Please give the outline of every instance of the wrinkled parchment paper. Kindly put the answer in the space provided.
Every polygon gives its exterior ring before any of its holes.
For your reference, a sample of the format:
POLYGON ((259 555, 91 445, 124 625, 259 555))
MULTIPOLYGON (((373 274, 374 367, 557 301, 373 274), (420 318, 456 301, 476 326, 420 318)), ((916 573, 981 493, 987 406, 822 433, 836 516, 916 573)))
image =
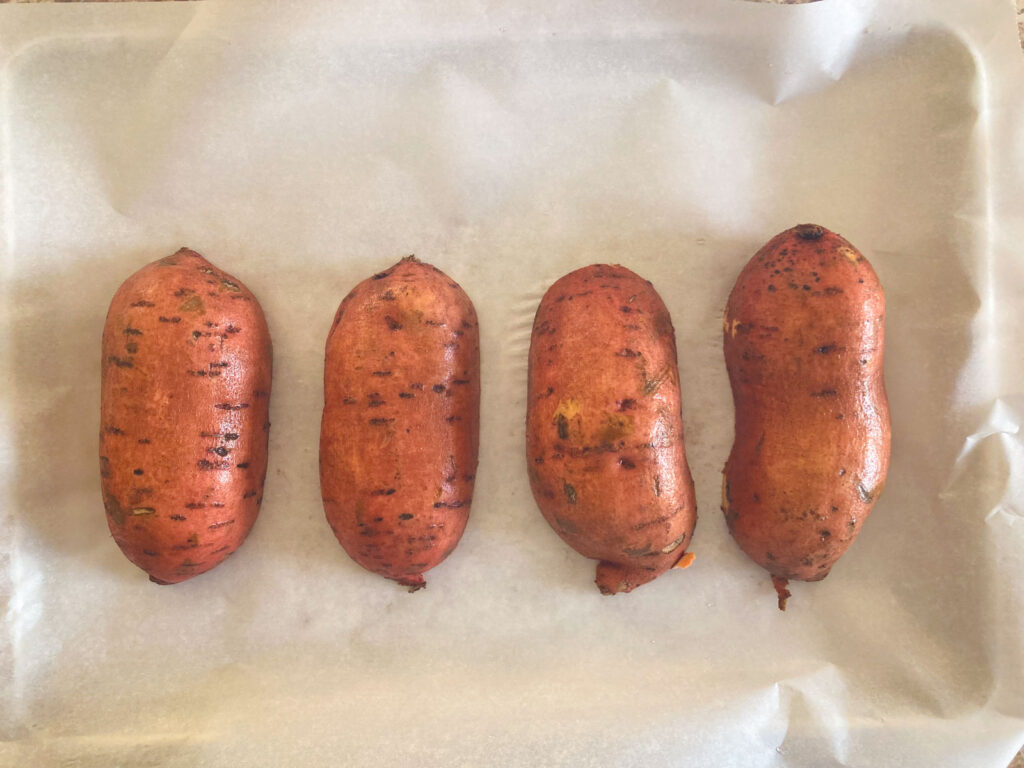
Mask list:
POLYGON ((0 763, 11 766, 548 765, 597 766, 951 766, 1004 768, 1024 740, 1024 480, 1022 322, 1024 311, 1024 68, 1009 0, 829 0, 799 7, 730 2, 330 2, 210 3, 0 7, 3 314, 0 697, 0 763), (810 220, 842 233, 868 255, 888 291, 886 378, 893 416, 894 456, 886 490, 857 542, 823 583, 794 585, 788 612, 778 612, 769 578, 733 545, 719 510, 720 472, 731 443, 732 407, 721 350, 721 313, 735 274, 776 231, 810 220), (246 545, 217 570, 176 587, 156 587, 122 557, 106 530, 98 483, 99 340, 108 300, 127 274, 185 244, 244 281, 262 299, 276 347, 270 462, 262 513, 246 545), (540 517, 529 492, 523 455, 526 359, 532 317, 545 286, 570 269, 599 261, 621 262, 652 280, 671 310, 677 331, 688 452, 700 503, 694 563, 628 595, 603 598, 593 586, 594 565, 568 549, 540 517), (477 304, 483 337, 482 453, 470 523, 461 545, 415 595, 360 569, 340 550, 322 516, 317 471, 323 344, 337 303, 355 283, 412 252, 457 278, 477 304))

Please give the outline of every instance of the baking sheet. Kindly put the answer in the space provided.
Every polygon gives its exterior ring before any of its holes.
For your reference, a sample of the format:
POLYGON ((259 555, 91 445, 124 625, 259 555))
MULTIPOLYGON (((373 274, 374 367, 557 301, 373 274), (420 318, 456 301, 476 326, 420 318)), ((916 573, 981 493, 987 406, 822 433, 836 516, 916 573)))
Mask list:
POLYGON ((736 2, 466 3, 180 3, 0 8, 2 75, 3 438, 0 589, 6 605, 0 642, 0 763, 15 766, 485 765, 952 766, 1004 768, 1024 740, 1022 340, 1024 219, 1014 198, 1024 186, 1023 71, 1009 1, 831 2, 779 7, 736 2), (732 408, 721 351, 720 314, 737 271, 770 235, 809 220, 841 232, 869 256, 888 292, 886 379, 893 416, 894 454, 886 491, 856 544, 823 583, 794 585, 788 612, 778 612, 769 579, 733 545, 719 510, 720 471, 731 444, 732 408), (97 468, 99 338, 109 297, 132 270, 187 244, 246 282, 262 301, 276 346, 270 463, 261 515, 247 543, 223 566, 184 585, 157 588, 122 557, 105 529, 97 468), (526 359, 532 315, 546 286, 563 273, 591 262, 621 262, 654 281, 677 327, 688 453, 699 501, 694 564, 625 596, 603 598, 592 585, 594 563, 575 555, 547 526, 531 500, 523 457, 526 359), (336 304, 355 283, 412 252, 457 278, 478 306, 483 342, 482 453, 470 523, 460 546, 415 595, 362 570, 344 555, 324 521, 316 477, 323 345, 336 304))

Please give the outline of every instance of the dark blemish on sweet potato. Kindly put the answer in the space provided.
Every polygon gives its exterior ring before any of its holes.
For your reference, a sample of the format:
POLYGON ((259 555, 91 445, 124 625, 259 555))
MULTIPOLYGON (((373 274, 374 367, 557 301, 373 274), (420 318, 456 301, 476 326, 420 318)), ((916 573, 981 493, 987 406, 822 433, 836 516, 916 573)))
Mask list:
POLYGON ((343 398, 342 403, 348 405, 356 404, 357 402, 358 401, 354 398, 350 397, 347 397, 343 398))
POLYGON ((211 530, 226 526, 231 525, 235 523, 235 519, 230 519, 232 520, 221 521, 213 523, 208 525, 208 529, 212 529, 211 530))
POLYGON ((874 498, 873 492, 866 488, 862 483, 858 483, 857 487, 858 493, 862 501, 866 503, 870 503, 874 498))
POLYGON ((562 413, 558 413, 556 417, 556 429, 558 437, 563 440, 568 439, 569 435, 569 429, 567 417, 562 413))
POLYGON ((411 399, 415 397, 416 396, 412 393, 408 392, 400 392, 398 396, 403 399, 411 399))
POLYGON ((649 544, 641 548, 626 548, 622 550, 622 553, 631 558, 635 558, 650 555, 655 555, 656 553, 651 551, 649 544))
POLYGON ((112 364, 119 368, 134 368, 133 360, 129 358, 126 359, 113 355, 107 357, 108 364, 112 364))
POLYGON ((445 391, 446 387, 442 384, 436 384, 432 386, 432 391, 436 393, 440 393, 445 391))
POLYGON ((618 464, 625 469, 635 469, 636 467, 635 463, 631 460, 625 457, 620 457, 618 460, 618 464))
POLYGON ((453 379, 452 382, 453 385, 469 385, 471 382, 467 379, 453 379))
POLYGON ((159 553, 151 550, 148 550, 144 549, 142 554, 153 557, 158 556, 159 553))
POLYGON ((397 490, 393 488, 381 488, 371 491, 370 495, 377 496, 388 496, 393 495, 397 490))
POLYGON ((388 377, 392 375, 392 370, 383 370, 381 371, 373 371, 371 375, 379 377, 388 377))
POLYGON ((833 389, 826 389, 810 393, 812 397, 822 398, 823 397, 837 397, 837 391, 833 389))
POLYGON ((656 497, 660 497, 661 489, 660 476, 656 475, 653 479, 654 494, 656 497))
POLYGON ((368 407, 379 407, 387 403, 383 399, 378 399, 371 395, 371 398, 368 403, 368 407))
POLYGON ((236 464, 237 469, 238 468, 245 469, 249 467, 249 462, 245 462, 236 464))
POLYGON ((831 531, 824 529, 819 530, 819 535, 823 541, 831 537, 831 531))
POLYGON ((169 519, 177 521, 185 521, 187 520, 186 516, 179 514, 173 514, 169 516, 169 519))
POLYGON ((577 492, 573 485, 572 485, 567 482, 563 481, 563 491, 569 504, 575 505, 577 502, 577 492))
POLYGON ((205 508, 206 504, 202 502, 189 502, 184 505, 186 509, 191 509, 189 510, 205 508))
POLYGON ((817 354, 829 354, 836 351, 838 348, 835 343, 829 343, 815 348, 814 352, 817 354))
POLYGON ((557 526, 562 532, 571 535, 579 534, 579 528, 570 520, 562 518, 556 517, 555 522, 557 526))
POLYGON ((627 348, 623 348, 615 353, 616 356, 627 358, 634 358, 642 356, 642 353, 627 348))
POLYGON ((421 383, 411 383, 409 386, 410 389, 414 389, 422 391, 424 389, 424 385, 421 383))
POLYGON ((236 411, 245 409, 249 407, 249 403, 241 403, 232 405, 228 403, 221 403, 214 406, 216 409, 228 411, 236 411))
POLYGON ((390 315, 386 315, 384 318, 386 324, 391 331, 396 331, 400 330, 404 327, 400 322, 396 320, 390 315))
POLYGON ((191 295, 183 301, 177 310, 184 312, 191 312, 200 314, 205 313, 205 307, 202 298, 198 295, 191 295))
POLYGON ((258 492, 254 489, 245 492, 242 497, 244 499, 255 497, 258 492))
POLYGON ((840 470, 839 468, 838 474, 839 476, 843 476, 846 474, 846 470, 845 468, 841 468, 840 470))
POLYGON ((129 326, 124 328, 124 334, 126 335, 139 336, 144 334, 141 330, 129 326))
POLYGON ((221 446, 216 447, 208 449, 208 451, 217 455, 223 457, 229 454, 230 450, 228 448, 221 446))
POLYGON ((178 316, 169 317, 159 316, 158 319, 159 322, 168 323, 180 323, 182 319, 178 316))
POLYGON ((648 378, 644 380, 643 390, 645 394, 650 395, 657 391, 667 374, 667 372, 662 372, 652 378, 648 378))
POLYGON ((139 300, 130 304, 131 307, 153 307, 157 305, 152 302, 145 300, 139 300))
POLYGON ((196 464, 197 468, 202 471, 212 471, 217 470, 230 469, 230 462, 214 462, 204 459, 199 459, 196 464))
POLYGON ((125 433, 119 427, 109 426, 104 428, 105 432, 112 435, 122 435, 125 433))
POLYGON ((679 513, 684 507, 680 507, 675 510, 667 514, 659 516, 646 522, 636 524, 632 526, 633 530, 639 531, 651 526, 660 524, 669 521, 679 513))
POLYGON ((631 398, 627 398, 616 401, 617 410, 621 412, 634 409, 636 408, 636 400, 631 398))
POLYGON ((630 307, 625 305, 621 305, 623 306, 620 306, 620 312, 627 314, 632 313, 634 310, 630 307))
POLYGON ((140 476, 144 474, 144 470, 140 468, 137 468, 133 470, 133 474, 137 476, 140 476))
POLYGON ((767 559, 771 561, 775 561, 776 557, 772 552, 768 551, 765 555, 767 559))
POLYGON ((375 426, 381 426, 386 425, 395 421, 395 418, 388 418, 377 417, 369 419, 368 423, 375 426))
POLYGON ((801 239, 811 241, 818 240, 825 235, 825 230, 821 226, 810 224, 802 224, 794 228, 795 235, 801 239))
POLYGON ((398 519, 401 520, 409 520, 413 518, 415 516, 411 513, 403 513, 398 515, 398 519))
POLYGON ((388 271, 384 271, 373 275, 372 278, 374 280, 380 280, 388 277, 390 273, 388 271))

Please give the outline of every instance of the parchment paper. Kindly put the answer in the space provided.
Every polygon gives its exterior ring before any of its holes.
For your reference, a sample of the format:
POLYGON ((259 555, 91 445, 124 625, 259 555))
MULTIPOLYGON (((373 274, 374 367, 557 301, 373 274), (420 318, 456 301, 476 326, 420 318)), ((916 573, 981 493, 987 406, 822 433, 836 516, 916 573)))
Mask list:
POLYGON ((1024 740, 1024 440, 1023 344, 1024 67, 1009 0, 831 0, 798 7, 729 2, 367 2, 185 3, 0 7, 2 71, 3 441, 0 589, 5 605, 0 642, 0 762, 11 766, 552 765, 1005 767, 1024 740), (886 376, 893 418, 894 456, 886 490, 857 542, 823 583, 795 584, 788 612, 778 612, 769 578, 732 543, 719 510, 720 472, 732 441, 732 406, 721 350, 721 312, 735 275, 761 244, 780 230, 810 220, 842 233, 868 255, 888 292, 886 376), (100 334, 109 298, 127 274, 187 244, 244 281, 262 301, 276 343, 270 465, 261 515, 245 546, 217 570, 175 587, 156 587, 123 558, 108 534, 100 499, 97 453, 100 334), (526 355, 533 313, 546 286, 568 270, 593 262, 621 262, 652 280, 671 310, 677 332, 687 444, 700 504, 694 563, 628 595, 603 598, 593 585, 594 565, 567 548, 545 524, 529 493, 524 456, 526 355), (456 278, 475 301, 483 334, 482 452, 470 524, 460 546, 415 595, 359 568, 339 548, 323 518, 317 472, 323 346, 336 304, 355 283, 412 252, 456 278))

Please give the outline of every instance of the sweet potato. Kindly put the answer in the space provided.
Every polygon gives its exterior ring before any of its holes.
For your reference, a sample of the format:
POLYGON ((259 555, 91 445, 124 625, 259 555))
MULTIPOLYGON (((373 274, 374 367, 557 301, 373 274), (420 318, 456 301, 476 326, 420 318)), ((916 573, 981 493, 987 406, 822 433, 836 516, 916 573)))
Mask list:
POLYGON ((694 486, 685 454, 674 330, 667 309, 650 283, 622 266, 593 265, 574 271, 555 282, 544 295, 535 317, 530 347, 527 412, 527 463, 534 498, 548 522, 571 547, 586 557, 599 560, 595 582, 603 594, 625 593, 652 580, 674 565, 688 566, 693 556, 686 554, 696 521, 694 486))
POLYGON ((258 301, 240 281, 215 267, 197 253, 184 248, 137 271, 120 286, 110 305, 103 333, 100 456, 103 497, 111 534, 126 556, 159 584, 177 583, 214 568, 239 547, 253 526, 262 498, 267 461, 272 355, 269 331, 258 301))
POLYGON ((468 521, 478 457, 480 388, 478 322, 472 302, 457 283, 436 268, 410 257, 359 284, 340 304, 326 343, 325 396, 320 445, 320 479, 326 518, 344 550, 362 567, 415 590, 426 585, 422 574, 442 562, 456 547, 468 521))
POLYGON ((724 471, 722 508, 731 534, 745 553, 771 574, 781 609, 785 610, 788 580, 816 581, 824 578, 853 541, 882 491, 890 456, 890 422, 883 380, 884 296, 878 278, 867 260, 848 241, 818 225, 804 224, 779 234, 758 251, 741 273, 729 297, 724 320, 724 350, 735 406, 735 441, 724 471))

